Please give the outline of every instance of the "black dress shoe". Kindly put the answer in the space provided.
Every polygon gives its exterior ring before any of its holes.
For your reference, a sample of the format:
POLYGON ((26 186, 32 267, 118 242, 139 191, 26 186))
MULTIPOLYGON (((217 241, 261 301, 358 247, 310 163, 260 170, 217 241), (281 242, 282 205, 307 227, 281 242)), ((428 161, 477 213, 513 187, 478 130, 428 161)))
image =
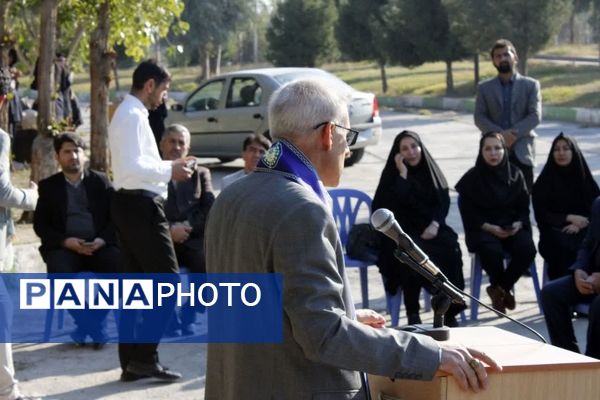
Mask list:
POLYGON ((132 373, 127 371, 123 371, 121 374, 120 379, 123 382, 131 382, 150 377, 147 375, 140 375, 132 373))
POLYGON ((180 379, 182 376, 179 372, 171 371, 164 367, 158 362, 152 363, 145 363, 134 361, 130 361, 127 366, 126 372, 131 373, 138 375, 144 375, 167 381, 174 381, 180 379))
POLYGON ((81 347, 85 346, 85 341, 87 334, 82 331, 78 328, 77 329, 69 334, 69 335, 73 341, 76 347, 81 347))

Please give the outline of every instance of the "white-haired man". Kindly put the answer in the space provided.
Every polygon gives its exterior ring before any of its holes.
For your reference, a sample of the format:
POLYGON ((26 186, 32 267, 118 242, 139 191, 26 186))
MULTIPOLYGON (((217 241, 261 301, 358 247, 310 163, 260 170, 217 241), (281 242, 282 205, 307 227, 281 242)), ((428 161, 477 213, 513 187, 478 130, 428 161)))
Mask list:
POLYGON ((372 310, 359 310, 355 313, 344 267, 342 248, 324 186, 338 186, 345 160, 358 132, 349 129, 347 105, 319 81, 294 81, 280 88, 272 97, 269 105, 270 131, 276 141, 260 162, 256 171, 225 191, 217 198, 209 216, 206 233, 207 272, 281 273, 283 277, 283 343, 254 345, 240 344, 209 344, 207 360, 206 399, 267 398, 285 399, 340 398, 364 399, 368 398, 363 372, 399 378, 432 379, 438 369, 456 376, 461 387, 477 391, 487 386, 487 373, 477 358, 496 368, 501 368, 480 351, 436 343, 432 338, 382 328, 384 319, 372 310))

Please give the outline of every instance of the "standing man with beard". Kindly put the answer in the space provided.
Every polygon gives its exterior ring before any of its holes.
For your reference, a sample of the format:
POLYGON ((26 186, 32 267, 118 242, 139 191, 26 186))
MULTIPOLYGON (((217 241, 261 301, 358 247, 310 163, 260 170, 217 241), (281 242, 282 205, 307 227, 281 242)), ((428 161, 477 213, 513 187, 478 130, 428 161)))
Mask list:
POLYGON ((527 186, 530 192, 533 185, 533 168, 535 164, 535 147, 534 140, 537 135, 534 130, 541 121, 542 113, 541 95, 539 82, 532 78, 521 75, 515 70, 518 60, 517 52, 513 44, 505 39, 498 39, 490 51, 493 64, 498 72, 498 76, 479 83, 476 99, 474 118, 476 126, 481 130, 482 134, 492 131, 501 133, 510 151, 509 157, 510 161, 518 166, 524 174, 527 186))
MULTIPOLYGON (((116 110, 108 130, 115 190, 111 206, 112 218, 116 227, 121 250, 124 273, 178 273, 178 264, 164 208, 170 180, 185 181, 191 178, 192 170, 186 166, 194 157, 165 160, 161 159, 148 119, 148 110, 155 110, 163 101, 172 80, 168 71, 153 59, 141 62, 133 73, 132 89, 116 110)), ((136 327, 136 317, 125 312, 125 320, 121 315, 119 354, 122 371, 121 381, 132 381, 147 377, 152 377, 166 381, 173 381, 182 377, 179 373, 169 370, 160 364, 157 351, 158 344, 172 312, 171 307, 161 307, 143 314, 142 322, 136 327), (152 343, 141 343, 137 334, 144 334, 156 340, 152 343)))

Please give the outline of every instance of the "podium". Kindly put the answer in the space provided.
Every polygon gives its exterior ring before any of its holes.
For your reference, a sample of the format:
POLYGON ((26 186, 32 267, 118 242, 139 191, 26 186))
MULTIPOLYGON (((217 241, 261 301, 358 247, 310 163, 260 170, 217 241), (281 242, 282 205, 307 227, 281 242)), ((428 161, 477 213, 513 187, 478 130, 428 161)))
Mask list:
POLYGON ((420 381, 396 379, 392 380, 387 377, 368 375, 373 400, 450 400, 463 399, 486 400, 561 400, 565 399, 596 400, 600 399, 600 361, 592 358, 531 339, 494 327, 451 328, 450 342, 462 344, 483 351, 499 362, 503 367, 503 373, 492 372, 488 374, 490 384, 488 389, 479 393, 463 392, 453 378, 444 373, 438 373, 432 381, 420 381))

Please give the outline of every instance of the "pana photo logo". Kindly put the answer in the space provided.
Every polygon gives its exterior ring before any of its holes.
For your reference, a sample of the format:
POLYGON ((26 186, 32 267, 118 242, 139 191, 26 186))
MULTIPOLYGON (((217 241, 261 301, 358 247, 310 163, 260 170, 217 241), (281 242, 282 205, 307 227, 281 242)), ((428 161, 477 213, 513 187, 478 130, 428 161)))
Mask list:
POLYGON ((197 304, 207 307, 215 306, 221 297, 225 299, 227 308, 239 304, 248 307, 255 307, 261 302, 261 288, 255 283, 225 282, 214 283, 206 282, 199 284, 195 282, 189 282, 185 284, 181 282, 163 282, 150 279, 20 279, 20 309, 134 309, 152 309, 156 307, 160 307, 175 300, 178 307, 187 302, 193 307, 197 304))

